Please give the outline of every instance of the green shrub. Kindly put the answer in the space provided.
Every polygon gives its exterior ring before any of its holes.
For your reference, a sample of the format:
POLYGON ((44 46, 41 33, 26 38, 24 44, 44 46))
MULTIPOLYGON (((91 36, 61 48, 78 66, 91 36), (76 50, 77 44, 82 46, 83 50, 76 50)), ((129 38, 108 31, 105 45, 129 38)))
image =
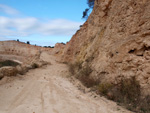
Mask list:
POLYGON ((29 40, 28 42, 27 40, 27 44, 30 44, 29 40))

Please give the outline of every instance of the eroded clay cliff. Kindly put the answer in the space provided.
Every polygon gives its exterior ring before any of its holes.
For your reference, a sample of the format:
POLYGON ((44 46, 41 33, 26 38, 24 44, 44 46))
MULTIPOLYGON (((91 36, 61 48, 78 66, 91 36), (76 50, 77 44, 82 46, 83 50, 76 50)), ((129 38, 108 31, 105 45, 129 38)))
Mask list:
POLYGON ((35 57, 39 57, 41 52, 43 51, 47 51, 51 52, 52 48, 45 48, 38 46, 30 45, 25 43, 14 41, 1 41, 0 44, 0 61, 1 59, 6 60, 17 60, 24 63, 31 62, 31 59, 32 61, 35 57))
POLYGON ((141 85, 146 92, 144 93, 150 93, 150 1, 148 0, 96 0, 94 8, 91 14, 88 19, 76 34, 72 38, 65 48, 63 52, 62 59, 68 62, 76 62, 81 61, 86 62, 90 65, 93 70, 91 76, 95 77, 95 78, 107 81, 115 82, 115 78, 117 78, 122 76, 127 77, 135 76, 139 80, 141 85))

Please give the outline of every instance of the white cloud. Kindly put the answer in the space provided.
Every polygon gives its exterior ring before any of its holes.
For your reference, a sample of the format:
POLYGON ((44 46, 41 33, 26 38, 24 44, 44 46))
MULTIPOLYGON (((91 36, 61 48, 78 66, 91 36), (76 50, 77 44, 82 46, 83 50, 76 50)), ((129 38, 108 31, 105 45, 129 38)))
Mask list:
POLYGON ((0 41, 8 39, 5 37, 1 37, 0 35, 0 41))
POLYGON ((70 20, 59 19, 55 19, 57 20, 51 20, 45 23, 42 23, 40 29, 37 30, 40 32, 41 32, 46 35, 73 35, 73 34, 79 27, 82 23, 78 22, 68 21, 70 20))
POLYGON ((73 35, 82 23, 81 22, 77 22, 64 19, 57 19, 51 20, 51 19, 43 21, 43 20, 33 17, 28 17, 20 18, 18 17, 22 15, 20 12, 13 8, 3 4, 0 4, 0 12, 7 14, 8 17, 4 16, 0 16, 0 40, 4 40, 11 39, 10 37, 23 37, 28 38, 26 37, 31 37, 34 35, 36 35, 42 37, 52 36, 54 37, 56 36, 61 37, 65 36, 66 37, 73 35))
POLYGON ((73 35, 78 28, 79 30, 79 26, 83 23, 71 21, 63 19, 48 20, 48 21, 43 22, 43 21, 33 17, 23 18, 11 18, 0 16, 0 36, 27 36, 36 34, 43 35, 57 35, 55 36, 62 35, 73 35))
POLYGON ((0 12, 3 12, 10 15, 15 15, 20 14, 18 13, 20 12, 15 9, 3 4, 0 4, 0 12))

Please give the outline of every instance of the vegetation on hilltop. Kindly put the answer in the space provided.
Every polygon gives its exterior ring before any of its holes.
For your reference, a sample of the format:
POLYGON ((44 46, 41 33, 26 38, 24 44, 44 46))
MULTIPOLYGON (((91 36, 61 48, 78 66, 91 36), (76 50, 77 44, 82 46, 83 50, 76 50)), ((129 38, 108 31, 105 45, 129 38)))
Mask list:
POLYGON ((85 9, 85 11, 83 11, 83 15, 82 18, 87 19, 89 15, 88 14, 90 9, 93 9, 95 1, 96 0, 87 0, 88 8, 85 9))

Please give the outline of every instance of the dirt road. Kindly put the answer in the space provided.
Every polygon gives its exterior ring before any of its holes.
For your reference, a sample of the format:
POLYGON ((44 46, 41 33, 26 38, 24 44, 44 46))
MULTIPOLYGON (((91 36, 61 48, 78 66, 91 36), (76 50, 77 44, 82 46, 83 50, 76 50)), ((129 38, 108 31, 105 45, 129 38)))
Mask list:
POLYGON ((107 100, 102 97, 93 98, 95 97, 89 95, 91 95, 91 93, 83 93, 66 78, 62 76, 67 73, 67 67, 65 64, 61 64, 56 62, 51 58, 47 55, 43 56, 40 56, 44 59, 49 59, 52 63, 52 64, 44 67, 33 70, 30 70, 26 75, 14 77, 9 79, 8 78, 4 78, 1 82, 0 89, 0 113, 130 113, 129 111, 125 110, 118 106, 113 102, 107 100), (5 84, 2 82, 6 82, 5 84))

